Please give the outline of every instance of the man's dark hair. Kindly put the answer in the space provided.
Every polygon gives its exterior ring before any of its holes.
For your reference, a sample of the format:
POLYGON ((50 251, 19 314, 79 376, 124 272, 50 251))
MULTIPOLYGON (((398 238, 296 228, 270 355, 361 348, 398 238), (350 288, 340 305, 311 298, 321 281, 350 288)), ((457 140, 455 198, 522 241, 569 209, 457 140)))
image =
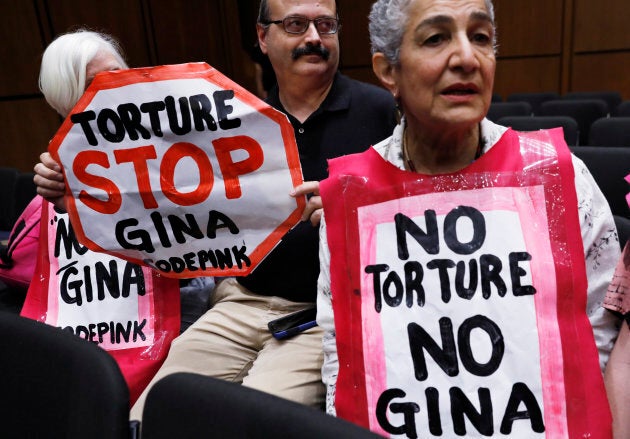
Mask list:
MULTIPOLYGON (((260 2, 258 19, 257 21, 258 23, 262 23, 270 21, 270 13, 269 9, 268 2, 267 0, 261 0, 260 2)), ((335 9, 337 18, 339 18, 339 10, 337 2, 337 0, 335 0, 335 9)))

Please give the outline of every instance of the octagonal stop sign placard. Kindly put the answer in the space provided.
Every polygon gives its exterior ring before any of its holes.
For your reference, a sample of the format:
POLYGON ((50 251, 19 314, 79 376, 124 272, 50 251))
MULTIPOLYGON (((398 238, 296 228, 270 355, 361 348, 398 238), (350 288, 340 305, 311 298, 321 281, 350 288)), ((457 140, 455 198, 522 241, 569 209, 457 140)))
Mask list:
POLYGON ((306 200, 291 198, 288 194, 294 186, 303 182, 293 130, 285 115, 272 108, 205 63, 186 64, 108 72, 97 75, 49 145, 50 154, 62 165, 66 181, 66 204, 78 241, 95 251, 104 251, 136 263, 147 265, 170 277, 245 275, 252 271, 288 230, 299 221, 306 200))

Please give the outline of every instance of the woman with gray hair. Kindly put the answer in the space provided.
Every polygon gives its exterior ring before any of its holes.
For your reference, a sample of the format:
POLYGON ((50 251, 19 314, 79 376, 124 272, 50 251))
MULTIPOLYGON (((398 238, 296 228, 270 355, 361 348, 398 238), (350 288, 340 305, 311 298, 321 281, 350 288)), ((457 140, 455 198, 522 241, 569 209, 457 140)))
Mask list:
POLYGON ((327 411, 388 436, 435 437, 509 435, 513 437, 610 437, 610 417, 600 368, 606 363, 615 335, 616 319, 600 307, 620 249, 610 208, 584 164, 571 154, 559 129, 521 134, 485 119, 491 100, 495 70, 495 23, 493 6, 490 0, 378 0, 372 7, 369 25, 375 74, 396 99, 403 118, 390 137, 363 153, 335 159, 329 162, 330 177, 319 185, 325 213, 320 230, 320 274, 318 286, 318 324, 325 330, 323 380, 327 387, 327 411))
MULTIPOLYGON (((91 251, 77 241, 63 202, 65 186, 61 167, 46 151, 40 156, 41 162, 35 166, 36 174, 34 178, 39 196, 32 200, 27 210, 40 218, 40 225, 37 229, 38 248, 32 259, 34 274, 20 315, 60 327, 105 349, 118 363, 129 388, 130 403, 134 402, 163 362, 172 340, 178 335, 180 311, 179 305, 180 291, 178 280, 161 277, 149 268, 140 266, 105 253, 91 251), (152 326, 152 330, 125 338, 118 328, 131 328, 133 318, 143 326, 152 326), (98 326, 106 332, 95 333, 86 329, 98 326), (144 346, 135 343, 136 338, 142 338, 144 346), (52 203, 41 197, 50 196, 52 203), (85 292, 85 300, 80 296, 85 292)), ((68 116, 96 75, 102 72, 127 69, 120 47, 111 36, 84 29, 80 29, 59 36, 48 45, 42 57, 39 82, 41 91, 49 104, 64 118, 68 116)))
POLYGON ((75 105, 96 74, 102 71, 108 71, 128 68, 122 55, 122 51, 117 41, 108 35, 84 29, 79 30, 61 35, 48 46, 42 57, 39 80, 39 87, 47 101, 61 116, 65 117, 75 105))
MULTIPOLYGON (((51 42, 44 52, 40 69, 39 84, 40 89, 49 105, 65 118, 78 101, 97 73, 128 68, 123 56, 121 47, 116 40, 109 35, 85 29, 80 29, 60 35, 51 42)), ((62 196, 64 192, 65 186, 61 169, 48 152, 44 152, 40 156, 41 162, 35 165, 35 175, 34 180, 37 185, 38 194, 54 202, 57 207, 65 209, 62 196)))
MULTIPOLYGON (((49 105, 65 118, 84 92, 87 85, 99 71, 127 68, 119 45, 112 37, 85 29, 80 29, 76 31, 61 35, 51 42, 43 53, 39 78, 39 87, 49 105)), ((11 258, 15 254, 12 241, 10 250, 6 251, 1 266, 0 279, 10 281, 14 273, 25 273, 17 279, 30 279, 35 267, 35 258, 25 261, 16 261, 11 258)), ((47 151, 39 157, 50 165, 46 167, 42 164, 36 165, 36 169, 44 169, 52 179, 48 183, 54 187, 60 185, 59 195, 63 195, 63 176, 59 167, 47 151)), ((43 179, 38 175, 33 179, 36 183, 43 179)), ((28 208, 21 214, 20 219, 24 219, 25 212, 31 212, 28 208)), ((16 233, 10 238, 14 238, 20 234, 16 233)), ((33 202, 41 202, 38 197, 33 202)), ((20 239, 20 243, 28 241, 20 239)))

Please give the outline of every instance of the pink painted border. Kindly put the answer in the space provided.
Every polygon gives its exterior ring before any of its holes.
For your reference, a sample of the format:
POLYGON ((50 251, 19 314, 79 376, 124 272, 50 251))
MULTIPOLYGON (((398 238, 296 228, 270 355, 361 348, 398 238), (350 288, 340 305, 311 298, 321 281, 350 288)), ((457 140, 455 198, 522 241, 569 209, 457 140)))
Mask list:
MULTIPOLYGON (((107 350, 117 350, 151 346, 155 338, 155 321, 153 288, 153 276, 150 269, 142 267, 145 284, 145 296, 138 296, 138 322, 146 318, 147 324, 143 331, 146 336, 146 340, 140 342, 117 345, 113 345, 107 342, 103 342, 100 346, 107 350)), ((46 323, 53 326, 58 326, 59 312, 59 277, 57 274, 59 267, 58 260, 53 257, 55 243, 54 239, 56 228, 50 224, 55 216, 54 207, 51 203, 45 203, 48 207, 48 220, 46 224, 48 240, 48 252, 50 263, 47 286, 48 292, 47 312, 45 318, 46 323)))
MULTIPOLYGON (((549 227, 545 204, 544 188, 540 186, 526 187, 503 187, 427 194, 395 200, 358 208, 358 219, 360 226, 360 261, 362 268, 375 260, 374 236, 377 224, 391 222, 393 210, 402 211, 413 216, 422 215, 425 209, 421 206, 430 206, 439 215, 444 215, 457 206, 473 204, 480 211, 501 210, 516 212, 521 219, 522 231, 529 253, 537 255, 551 255, 551 244, 548 238, 549 227), (539 218, 537 223, 530 222, 530 218, 539 218)), ((534 300, 537 316, 538 334, 548 334, 544 337, 539 337, 545 426, 547 437, 567 437, 568 433, 562 350, 560 331, 557 320, 557 298, 555 268, 553 262, 547 263, 541 258, 534 258, 530 263, 532 280, 539 290, 549 292, 544 297, 540 294, 535 295, 534 300)), ((362 300, 363 332, 363 352, 379 352, 379 358, 384 359, 383 337, 379 318, 370 309, 374 305, 362 300)), ((371 368, 372 378, 366 382, 367 407, 375 407, 380 390, 387 388, 385 364, 382 360, 380 367, 371 368)), ((361 290, 373 298, 372 285, 367 274, 361 273, 361 290)), ((369 412, 370 429, 383 435, 388 436, 379 426, 374 411, 369 412)), ((374 358, 364 358, 365 364, 374 364, 374 358)))

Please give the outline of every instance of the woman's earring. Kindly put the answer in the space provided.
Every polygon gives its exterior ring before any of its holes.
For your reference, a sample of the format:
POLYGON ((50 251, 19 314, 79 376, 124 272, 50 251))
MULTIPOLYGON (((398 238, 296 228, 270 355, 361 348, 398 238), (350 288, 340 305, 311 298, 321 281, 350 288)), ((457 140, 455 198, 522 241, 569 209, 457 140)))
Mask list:
POLYGON ((400 124, 403 114, 402 108, 401 107, 399 98, 396 96, 394 96, 395 102, 395 116, 397 124, 400 124))

